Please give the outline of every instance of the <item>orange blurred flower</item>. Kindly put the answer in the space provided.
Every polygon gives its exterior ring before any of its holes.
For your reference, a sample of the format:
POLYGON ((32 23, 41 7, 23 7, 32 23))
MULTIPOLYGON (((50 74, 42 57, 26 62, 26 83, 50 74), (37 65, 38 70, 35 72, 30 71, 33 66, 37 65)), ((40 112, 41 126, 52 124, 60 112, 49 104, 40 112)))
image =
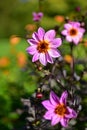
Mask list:
POLYGON ((5 70, 4 69, 3 74, 7 76, 8 74, 9 76, 9 70, 5 70))
POLYGON ((54 18, 57 22, 61 23, 64 22, 64 16, 60 15, 56 15, 54 18))
POLYGON ((32 24, 28 24, 25 26, 25 30, 29 31, 33 31, 36 30, 36 25, 32 24))
POLYGON ((84 43, 84 46, 87 47, 87 39, 84 43))
POLYGON ((71 56, 69 55, 65 55, 64 58, 65 61, 70 64, 70 62, 71 64, 73 60, 71 56))
POLYGON ((3 57, 1 58, 0 59, 0 67, 7 67, 10 63, 10 61, 8 57, 3 57))
POLYGON ((11 45, 15 45, 19 43, 20 42, 20 38, 15 35, 13 35, 10 37, 10 41, 11 45))
POLYGON ((22 52, 18 52, 17 57, 17 61, 19 62, 17 62, 19 67, 24 67, 26 65, 27 59, 26 55, 22 52))

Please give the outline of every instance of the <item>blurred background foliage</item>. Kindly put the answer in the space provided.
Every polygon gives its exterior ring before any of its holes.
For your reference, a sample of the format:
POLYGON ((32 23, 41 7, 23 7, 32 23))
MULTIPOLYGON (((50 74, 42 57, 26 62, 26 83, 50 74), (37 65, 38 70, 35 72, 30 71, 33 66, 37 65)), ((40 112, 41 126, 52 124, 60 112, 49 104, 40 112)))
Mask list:
MULTIPOLYGON (((20 35, 20 36, 24 36, 25 30, 25 26, 28 24, 33 22, 32 19, 32 12, 37 11, 39 11, 38 2, 38 0, 17 0, 13 1, 11 0, 5 1, 7 0, 1 0, 0 5, 0 38, 7 37, 8 37, 13 34, 20 35)), ((87 7, 86 1, 84 0, 83 1, 79 0, 64 0, 58 1, 60 0, 40 0, 42 1, 42 5, 41 9, 44 13, 44 17, 42 21, 42 26, 46 26, 45 27, 47 30, 50 26, 52 28, 54 25, 58 23, 59 22, 55 20, 55 16, 58 15, 68 16, 72 16, 76 14, 76 7, 80 7, 82 12, 84 13, 84 12, 87 7)))
MULTIPOLYGON (((26 40, 27 32, 31 33, 35 30, 36 26, 32 19, 32 12, 37 12, 39 11, 38 0, 1 0, 0 3, 0 129, 3 130, 13 130, 11 129, 17 130, 22 129, 23 124, 25 124, 22 119, 25 117, 20 117, 21 112, 19 108, 23 107, 20 101, 20 99, 24 97, 25 98, 29 96, 35 89, 38 84, 38 78, 40 74, 37 71, 34 65, 31 61, 31 57, 27 55, 26 50, 26 49, 28 45, 26 40), (30 58, 30 63, 29 61, 30 58)), ((78 15, 77 8, 78 7, 80 7, 81 11, 80 12, 83 16, 86 11, 87 7, 86 0, 42 0, 40 9, 44 14, 44 16, 41 22, 41 26, 45 28, 47 30, 57 25, 63 25, 64 21, 64 17, 69 16, 72 20, 74 16, 78 15)), ((74 54, 76 58, 79 58, 86 59, 87 53, 87 39, 85 36, 85 41, 84 45, 80 45, 74 50, 74 54)), ((70 54, 69 53, 67 47, 64 47, 64 53, 70 54)), ((79 66, 80 71, 82 69, 83 71, 83 66, 79 66)), ((87 100, 85 97, 84 101, 87 105, 87 100)), ((85 74, 85 80, 87 80, 87 74, 85 74)), ((86 126, 87 128, 87 124, 85 124, 86 126)), ((69 56, 68 59, 69 61, 69 56)))

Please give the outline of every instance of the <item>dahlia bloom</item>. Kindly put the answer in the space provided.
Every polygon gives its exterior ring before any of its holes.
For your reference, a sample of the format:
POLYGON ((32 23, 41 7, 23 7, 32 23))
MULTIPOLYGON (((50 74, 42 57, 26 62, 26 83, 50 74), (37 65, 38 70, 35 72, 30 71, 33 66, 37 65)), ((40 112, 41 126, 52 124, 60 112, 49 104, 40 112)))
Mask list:
POLYGON ((32 16, 33 14, 33 21, 37 21, 36 22, 41 20, 43 16, 43 13, 41 12, 35 13, 37 12, 33 12, 32 16))
POLYGON ((39 27, 38 31, 33 33, 32 35, 32 39, 28 39, 28 43, 29 42, 31 46, 30 46, 26 49, 29 54, 33 55, 32 62, 36 62, 38 59, 41 63, 41 64, 45 65, 48 63, 46 62, 53 63, 53 58, 56 58, 60 56, 60 54, 58 50, 57 51, 57 47, 59 47, 62 43, 61 38, 55 38, 56 33, 55 32, 54 30, 50 30, 45 33, 45 30, 43 28, 39 27))
POLYGON ((64 25, 64 27, 65 28, 62 32, 61 31, 62 35, 66 36, 66 40, 69 42, 73 42, 76 46, 78 44, 81 38, 82 38, 85 31, 85 29, 80 26, 82 25, 78 22, 70 22, 64 25))
POLYGON ((61 96, 59 100, 59 96, 58 98, 57 96, 52 90, 50 93, 50 99, 48 100, 42 101, 42 105, 47 109, 47 111, 44 116, 45 119, 50 120, 51 120, 51 125, 53 126, 60 122, 63 127, 67 127, 68 125, 69 120, 72 118, 76 118, 77 117, 77 113, 72 109, 68 106, 66 105, 67 99, 68 94, 67 91, 64 91, 61 96))

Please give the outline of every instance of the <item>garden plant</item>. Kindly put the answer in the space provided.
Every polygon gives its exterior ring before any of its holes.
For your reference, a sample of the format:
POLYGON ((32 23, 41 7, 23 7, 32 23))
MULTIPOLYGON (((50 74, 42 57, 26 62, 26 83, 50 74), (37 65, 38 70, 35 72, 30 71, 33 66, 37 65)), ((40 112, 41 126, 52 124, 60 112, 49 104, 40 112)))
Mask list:
MULTIPOLYGON (((26 51, 30 58, 35 71, 34 73, 37 73, 38 79, 38 86, 36 86, 36 90, 26 99, 27 98, 22 98, 21 100, 24 106, 23 112, 26 113, 26 120, 25 129, 36 130, 86 130, 87 128, 87 124, 84 122, 87 122, 87 118, 83 111, 85 111, 85 110, 87 106, 87 102, 83 103, 87 93, 87 59, 80 56, 80 49, 79 50, 77 55, 77 50, 78 48, 84 48, 85 53, 87 53, 87 51, 84 46, 85 42, 85 38, 87 34, 86 26, 86 13, 84 13, 84 15, 79 14, 78 16, 72 18, 72 19, 68 17, 65 17, 62 25, 56 25, 56 26, 49 29, 50 30, 45 30, 41 25, 41 21, 42 21, 45 14, 42 11, 42 1, 44 0, 40 0, 38 1, 39 5, 39 11, 32 14, 33 20, 35 22, 36 26, 35 30, 33 31, 31 35, 27 34, 27 38, 28 46, 26 49, 26 51), (83 126, 81 128, 80 122, 82 122, 83 126)), ((78 14, 80 10, 79 6, 77 9, 78 14)), ((28 64, 27 67, 29 67, 28 64)))
POLYGON ((87 7, 85 0, 40 0, 14 0, 16 1, 8 0, 2 0, 0 6, 0 26, 0 65, 0 129, 3 130, 87 130, 87 7))

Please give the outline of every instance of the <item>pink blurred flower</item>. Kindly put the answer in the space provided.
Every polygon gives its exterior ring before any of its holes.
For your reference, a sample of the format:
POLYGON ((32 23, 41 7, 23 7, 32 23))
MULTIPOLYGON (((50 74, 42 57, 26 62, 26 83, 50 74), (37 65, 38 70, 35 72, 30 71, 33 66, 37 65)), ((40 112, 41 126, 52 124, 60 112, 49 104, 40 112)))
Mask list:
POLYGON ((72 42, 77 45, 82 37, 83 37, 83 35, 85 31, 85 29, 80 26, 82 25, 78 22, 70 22, 64 25, 64 27, 65 28, 62 32, 61 31, 62 35, 66 36, 66 40, 69 42, 72 42))
POLYGON ((33 39, 28 39, 28 43, 29 42, 31 46, 30 45, 27 49, 27 52, 32 55, 33 55, 32 62, 36 62, 38 59, 41 63, 41 64, 45 65, 48 63, 46 62, 53 63, 53 61, 52 57, 55 58, 59 57, 60 55, 59 50, 58 52, 57 47, 59 47, 62 43, 61 38, 55 38, 56 33, 55 32, 54 30, 50 30, 45 33, 45 30, 43 28, 39 27, 38 31, 33 33, 32 38, 33 39))
POLYGON ((59 100, 59 96, 58 98, 57 96, 52 90, 50 93, 50 99, 48 100, 43 101, 42 104, 47 110, 46 114, 45 112, 44 118, 48 120, 51 120, 51 125, 53 126, 60 122, 63 127, 67 127, 68 125, 69 120, 72 118, 76 118, 77 117, 77 113, 72 109, 68 106, 66 104, 68 95, 67 91, 64 91, 61 96, 59 100))
POLYGON ((35 13, 37 12, 33 12, 33 21, 37 21, 36 22, 41 20, 43 16, 43 13, 41 12, 35 13))

